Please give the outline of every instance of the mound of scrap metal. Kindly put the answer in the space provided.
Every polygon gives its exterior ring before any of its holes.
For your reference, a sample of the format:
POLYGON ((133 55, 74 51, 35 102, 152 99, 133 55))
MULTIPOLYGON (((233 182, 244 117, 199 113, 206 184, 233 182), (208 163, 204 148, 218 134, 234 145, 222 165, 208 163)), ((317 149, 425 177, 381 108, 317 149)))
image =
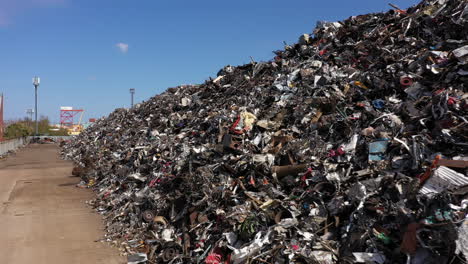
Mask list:
POLYGON ((396 6, 388 12, 355 16, 340 22, 319 22, 313 33, 301 36, 298 43, 275 53, 274 59, 235 67, 226 66, 202 85, 186 85, 172 88, 130 109, 118 109, 85 131, 63 148, 64 156, 75 161, 82 181, 79 186, 96 190, 97 197, 89 202, 105 219, 107 233, 105 239, 120 247, 131 263, 394 263, 464 263, 468 255, 468 176, 468 124, 468 0, 425 1, 404 11, 396 6))

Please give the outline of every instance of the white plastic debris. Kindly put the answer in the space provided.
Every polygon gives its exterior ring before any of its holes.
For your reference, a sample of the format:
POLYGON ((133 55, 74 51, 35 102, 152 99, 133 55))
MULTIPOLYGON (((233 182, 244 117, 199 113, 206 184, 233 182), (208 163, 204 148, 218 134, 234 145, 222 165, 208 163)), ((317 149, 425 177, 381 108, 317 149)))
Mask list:
POLYGON ((260 251, 265 245, 270 243, 269 239, 271 232, 269 232, 264 236, 262 238, 262 232, 258 232, 255 237, 252 243, 251 243, 247 246, 240 248, 242 249, 237 249, 230 246, 228 246, 233 252, 231 256, 231 258, 232 264, 238 264, 243 263, 250 257, 251 257, 260 252, 260 251))
POLYGON ((465 45, 465 46, 458 48, 452 51, 453 55, 458 58, 468 55, 468 45, 465 45))
POLYGON ((318 263, 325 264, 333 264, 334 262, 332 253, 328 251, 321 251, 317 250, 312 252, 312 255, 318 263))
POLYGON ((468 258, 468 218, 465 218, 465 220, 458 230, 458 238, 456 241, 456 251, 455 253, 457 254, 461 252, 465 257, 466 258, 468 258))
POLYGON ((436 169, 431 177, 427 180, 419 192, 422 194, 428 195, 432 194, 439 193, 447 189, 468 185, 468 177, 449 168, 444 166, 440 166, 440 167, 436 169))
POLYGON ((373 264, 375 263, 382 264, 384 263, 386 259, 384 255, 380 253, 374 253, 358 252, 354 252, 353 255, 356 259, 356 263, 366 263, 373 264))
POLYGON ((190 105, 192 101, 190 98, 185 97, 181 99, 181 105, 185 107, 186 106, 190 105))
POLYGON ((228 232, 230 233, 226 233, 222 234, 226 237, 227 242, 232 246, 237 242, 238 238, 237 234, 233 232, 228 232))
POLYGON ((351 138, 351 139, 348 144, 343 145, 343 150, 346 152, 354 152, 356 148, 359 137, 359 135, 358 134, 354 134, 351 138))
POLYGON ((252 158, 254 163, 266 163, 270 168, 273 164, 275 159, 275 156, 271 154, 254 154, 252 158))
POLYGON ((147 254, 143 253, 137 253, 135 254, 129 255, 127 258, 127 264, 142 264, 147 263, 148 259, 147 254))
POLYGON ((163 240, 167 242, 173 241, 173 238, 174 230, 172 229, 167 228, 169 229, 164 229, 162 233, 162 240, 163 240))

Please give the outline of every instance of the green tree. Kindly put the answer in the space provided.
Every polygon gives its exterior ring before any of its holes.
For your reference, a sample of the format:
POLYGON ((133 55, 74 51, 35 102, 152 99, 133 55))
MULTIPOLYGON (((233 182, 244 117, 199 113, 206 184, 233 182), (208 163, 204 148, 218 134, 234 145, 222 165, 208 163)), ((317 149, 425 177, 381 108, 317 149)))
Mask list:
POLYGON ((28 136, 32 134, 32 129, 25 124, 21 122, 16 122, 18 123, 14 123, 6 127, 5 132, 5 138, 10 139, 28 136))
POLYGON ((63 128, 58 129, 60 130, 50 130, 49 133, 50 136, 68 136, 69 134, 68 135, 68 130, 63 128))
MULTIPOLYGON (((24 118, 26 119, 22 119, 14 121, 10 121, 10 123, 7 127, 5 133, 5 138, 9 139, 14 138, 28 136, 34 136, 35 132, 35 121, 28 118, 24 118)), ((46 136, 68 136, 68 130, 61 128, 57 130, 56 128, 51 126, 48 117, 42 115, 38 121, 38 134, 46 136)))
POLYGON ((38 121, 38 131, 39 135, 49 135, 50 133, 49 128, 50 130, 50 122, 48 118, 49 117, 43 116, 42 115, 38 121))

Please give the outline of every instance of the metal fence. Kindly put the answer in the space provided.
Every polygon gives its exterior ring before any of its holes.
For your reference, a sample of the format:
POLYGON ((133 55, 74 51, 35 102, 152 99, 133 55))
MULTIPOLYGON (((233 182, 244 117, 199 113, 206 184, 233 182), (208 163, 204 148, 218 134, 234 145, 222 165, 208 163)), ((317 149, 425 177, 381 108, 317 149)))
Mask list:
POLYGON ((34 139, 38 138, 41 140, 51 139, 54 142, 58 142, 67 140, 71 139, 71 136, 43 136, 35 137, 29 136, 31 137, 28 137, 13 139, 2 141, 0 141, 0 156, 6 155, 9 151, 13 151, 30 143, 34 141, 34 139))
POLYGON ((31 139, 30 140, 31 142, 34 138, 38 138, 42 140, 46 139, 50 139, 54 141, 55 142, 65 141, 70 139, 73 137, 71 136, 41 136, 35 137, 31 136, 27 138, 31 139))
POLYGON ((2 141, 0 143, 0 156, 2 156, 6 154, 10 151, 16 150, 17 149, 28 144, 30 141, 30 137, 26 137, 24 138, 20 138, 2 141))

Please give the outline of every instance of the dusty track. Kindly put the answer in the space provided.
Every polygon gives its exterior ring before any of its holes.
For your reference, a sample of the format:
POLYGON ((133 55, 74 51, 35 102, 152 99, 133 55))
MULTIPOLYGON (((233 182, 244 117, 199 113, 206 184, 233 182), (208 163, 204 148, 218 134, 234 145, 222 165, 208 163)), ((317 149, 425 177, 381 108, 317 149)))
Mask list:
POLYGON ((123 258, 118 256, 118 251, 102 243, 94 241, 102 237, 102 223, 99 216, 83 203, 92 196, 91 191, 79 189, 74 186, 80 180, 71 176, 72 164, 59 158, 58 153, 58 147, 54 145, 32 145, 0 162, 0 263, 11 264, 43 264, 83 263, 92 264, 96 263, 115 264, 126 263, 123 258))

